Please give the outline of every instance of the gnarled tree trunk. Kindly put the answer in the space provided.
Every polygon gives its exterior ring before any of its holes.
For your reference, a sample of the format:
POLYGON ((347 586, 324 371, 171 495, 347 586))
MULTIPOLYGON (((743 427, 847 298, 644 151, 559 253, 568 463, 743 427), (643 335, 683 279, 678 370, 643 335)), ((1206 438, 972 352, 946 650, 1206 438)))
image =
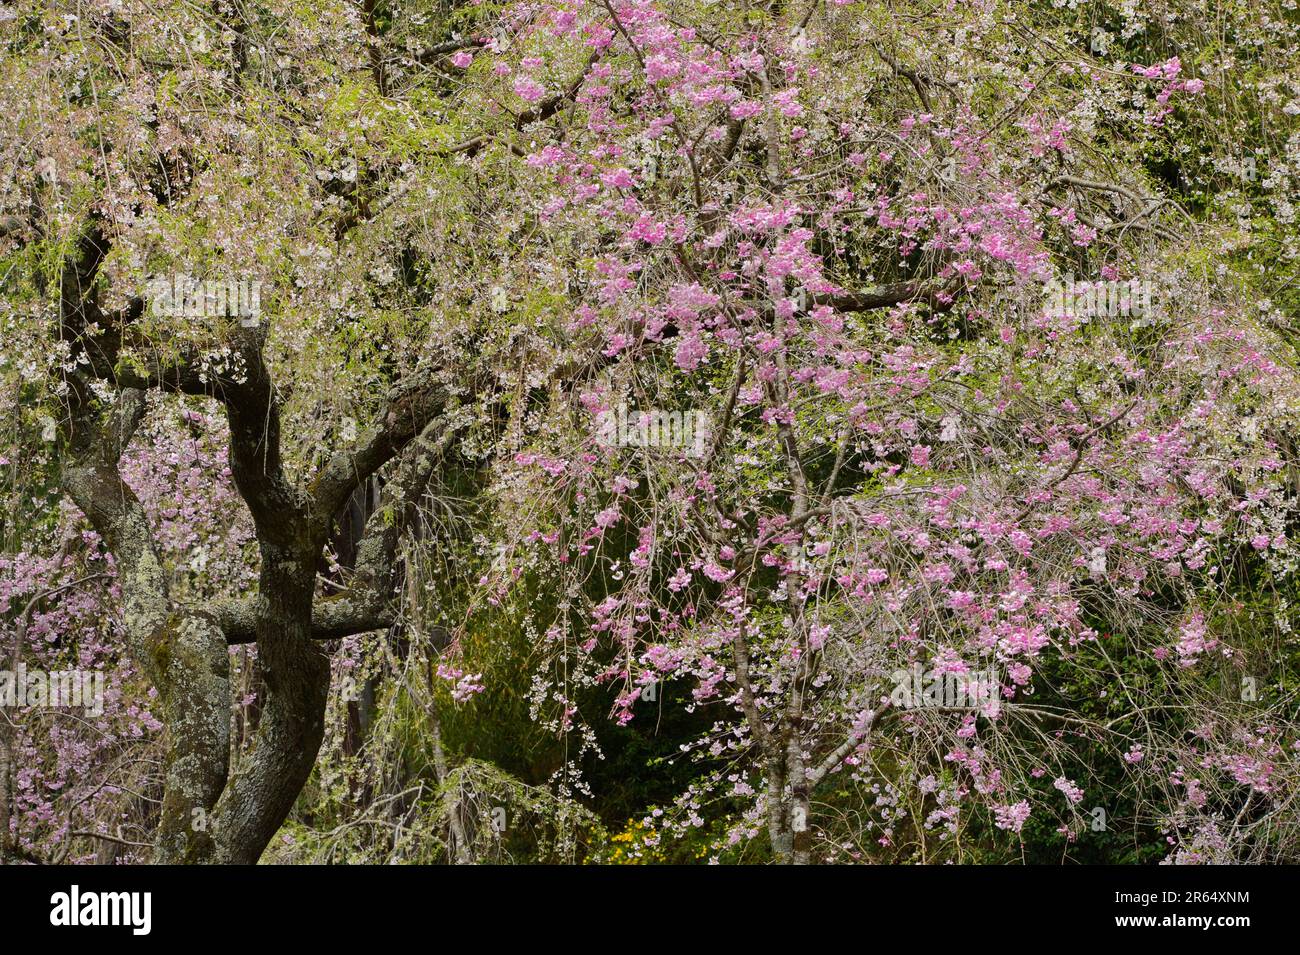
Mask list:
POLYGON ((394 392, 382 421, 353 446, 338 450, 302 491, 288 478, 280 456, 279 400, 262 352, 265 330, 237 330, 240 374, 225 377, 199 373, 187 359, 141 372, 120 367, 115 356, 124 331, 143 309, 138 301, 119 314, 102 313, 94 285, 109 242, 95 222, 62 273, 61 333, 79 361, 67 375, 71 414, 63 424, 69 457, 63 472, 63 490, 80 507, 115 557, 124 605, 123 623, 130 652, 160 693, 166 730, 165 786, 154 856, 160 862, 255 863, 291 810, 314 765, 322 741, 330 667, 321 641, 390 626, 393 619, 393 563, 411 504, 427 484, 453 432, 441 416, 447 397, 427 379, 412 380, 394 392), (223 403, 230 427, 230 467, 237 487, 252 515, 262 558, 256 598, 214 608, 188 608, 173 601, 145 510, 120 474, 118 460, 144 414, 146 389, 202 395, 223 403), (358 486, 398 456, 402 456, 358 545, 356 582, 350 590, 323 598, 316 593, 316 571, 334 520, 358 486), (258 677, 265 690, 260 720, 247 757, 232 776, 229 768, 231 701, 229 645, 256 642, 258 677), (92 386, 96 379, 110 385, 108 400, 92 386))

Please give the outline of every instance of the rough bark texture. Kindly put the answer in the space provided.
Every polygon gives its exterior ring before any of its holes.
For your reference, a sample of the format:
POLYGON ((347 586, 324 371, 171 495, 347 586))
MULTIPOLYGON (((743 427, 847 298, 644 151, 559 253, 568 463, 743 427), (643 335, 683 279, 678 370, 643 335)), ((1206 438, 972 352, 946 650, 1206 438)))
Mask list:
POLYGON ((258 664, 268 694, 250 753, 218 802, 215 860, 224 863, 254 864, 290 811, 313 766, 323 737, 324 714, 329 685, 329 661, 321 645, 311 638, 311 610, 316 555, 308 548, 287 552, 275 546, 262 547, 263 569, 259 586, 262 606, 257 627, 259 653, 258 664))
POLYGON ((124 604, 123 625, 131 653, 160 692, 167 735, 164 799, 155 853, 159 861, 175 862, 203 857, 210 848, 205 821, 225 783, 229 749, 230 671, 224 637, 210 619, 171 607, 166 580, 143 507, 121 477, 116 463, 144 411, 144 397, 139 391, 124 390, 118 407, 98 416, 91 401, 83 397, 77 404, 70 427, 69 448, 72 460, 63 475, 64 488, 102 536, 115 557, 124 604))

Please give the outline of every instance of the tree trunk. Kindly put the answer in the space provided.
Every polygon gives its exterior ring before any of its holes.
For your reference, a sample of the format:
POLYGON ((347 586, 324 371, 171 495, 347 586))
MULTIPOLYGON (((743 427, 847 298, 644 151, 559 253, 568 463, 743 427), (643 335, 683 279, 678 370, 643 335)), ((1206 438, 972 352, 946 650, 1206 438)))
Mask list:
POLYGON ((313 639, 311 626, 316 554, 308 545, 294 552, 265 544, 262 549, 261 597, 257 623, 258 655, 257 664, 267 695, 252 749, 218 802, 215 862, 254 865, 286 817, 309 777, 323 739, 325 710, 329 686, 329 662, 322 646, 313 639))

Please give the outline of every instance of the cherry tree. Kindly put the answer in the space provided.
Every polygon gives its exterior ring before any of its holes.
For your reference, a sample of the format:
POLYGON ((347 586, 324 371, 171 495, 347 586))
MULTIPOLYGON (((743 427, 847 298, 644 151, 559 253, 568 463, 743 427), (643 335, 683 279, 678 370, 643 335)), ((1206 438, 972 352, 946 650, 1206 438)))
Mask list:
POLYGON ((973 812, 1015 835, 1032 814, 1050 814, 1072 840, 1089 826, 1086 784, 1063 775, 1062 726, 1103 742, 1127 771, 1153 774, 1173 844, 1226 806, 1263 808, 1269 838, 1294 847, 1295 824, 1278 780, 1294 774, 1295 730, 1274 711, 1214 698, 1213 711, 1236 732, 1203 728, 1195 758, 1144 716, 1201 699, 1183 671, 1235 655, 1219 631, 1241 553, 1283 567, 1291 562, 1288 434, 1295 402, 1294 357, 1240 294, 1193 267, 1177 203, 1095 157, 1110 137, 1157 137, 1180 103, 1205 91, 1176 58, 1116 68, 1015 31, 1014 16, 991 5, 932 11, 900 26, 849 4, 774 5, 748 17, 655 3, 526 5, 530 35, 500 72, 505 95, 539 99, 586 61, 573 106, 533 133, 523 163, 534 170, 538 222, 587 254, 569 281, 580 301, 568 330, 588 348, 587 372, 518 454, 501 492, 520 511, 548 502, 542 527, 521 526, 518 552, 486 583, 501 601, 526 569, 561 568, 559 615, 537 628, 555 651, 536 703, 563 730, 575 718, 574 689, 590 681, 618 687, 613 718, 630 722, 664 680, 689 680, 693 703, 718 715, 712 731, 692 747, 711 775, 645 826, 673 833, 703 823, 703 806, 739 796, 751 806, 730 833, 739 842, 764 832, 779 862, 863 855, 817 818, 817 787, 841 772, 875 793, 876 843, 904 839, 906 806, 920 806, 919 826, 951 834, 973 812), (1115 634, 1162 670, 1156 699, 1111 667, 1109 692, 1123 704, 1111 719, 1091 721, 1035 702, 1035 685, 1115 634), (910 688, 916 671, 934 688, 949 676, 996 673, 995 692, 955 707, 910 688), (705 442, 648 440, 664 410, 687 408, 714 425, 705 442), (1033 779, 1054 779, 1055 806, 1028 798, 1033 779), (1099 122, 1096 103, 1129 99, 1135 109, 1099 122), (610 414, 641 421, 611 441, 610 414), (1207 767, 1218 795, 1205 798, 1207 767))
MULTIPOLYGON (((409 509, 472 411, 456 420, 457 405, 489 400, 453 320, 429 330, 427 296, 384 297, 393 284, 388 240, 358 234, 388 228, 373 194, 382 186, 394 200, 404 191, 398 155, 360 156, 366 140, 385 141, 363 101, 384 102, 396 74, 480 41, 457 41, 441 53, 395 45, 372 59, 365 51, 379 39, 374 14, 344 3, 315 17, 314 31, 292 10, 298 29, 277 36, 274 13, 224 5, 213 12, 105 3, 79 9, 41 3, 4 10, 18 33, 6 59, 6 103, 16 110, 4 157, 17 175, 6 179, 6 240, 21 269, 6 322, 22 360, 7 380, 7 407, 40 409, 31 423, 55 422, 58 447, 48 469, 109 551, 121 608, 120 633, 131 659, 159 695, 155 709, 166 729, 165 785, 153 855, 161 861, 254 862, 283 821, 315 764, 330 681, 323 641, 389 626, 394 618, 395 551, 409 509), (188 415, 224 415, 225 475, 208 463, 209 494, 233 486, 256 552, 225 575, 214 593, 180 581, 164 550, 149 470, 129 469, 133 443, 154 394, 180 402, 188 415), (377 505, 364 509, 349 581, 323 594, 316 581, 328 544, 354 496, 383 468, 387 477, 377 505), (255 643, 259 716, 254 737, 232 769, 230 647, 255 643), (321 46, 354 51, 318 72, 300 70, 321 46), (260 293, 213 302, 209 294, 232 278, 260 293), (304 107, 315 117, 306 126, 292 119, 304 107), (179 299, 163 300, 158 288, 181 289, 179 299), (282 115, 267 129, 272 100, 282 115)), ((408 81, 411 115, 446 84, 440 76, 408 81)), ((437 226, 411 238, 407 258, 424 256, 421 245, 455 240, 437 226)))

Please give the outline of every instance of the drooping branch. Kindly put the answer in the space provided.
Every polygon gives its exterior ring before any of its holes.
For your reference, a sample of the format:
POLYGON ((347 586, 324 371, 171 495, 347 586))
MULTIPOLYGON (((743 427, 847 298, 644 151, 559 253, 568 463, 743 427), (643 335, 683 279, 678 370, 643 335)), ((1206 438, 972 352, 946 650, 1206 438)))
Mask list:
POLYGON ((591 69, 598 60, 600 55, 597 51, 589 55, 577 76, 559 93, 540 101, 537 105, 519 114, 514 127, 519 130, 534 122, 543 122, 553 116, 568 102, 575 98, 591 69))
MULTIPOLYGON (((518 114, 513 125, 514 131, 521 131, 528 125, 539 122, 543 122, 557 114, 564 105, 576 97, 592 67, 599 59, 600 54, 594 51, 588 57, 578 74, 561 92, 542 100, 532 107, 518 114)), ((446 155, 463 154, 473 157, 493 138, 493 134, 484 134, 476 135, 470 139, 446 149, 446 155)), ((523 156, 517 147, 511 146, 512 150, 523 156)))

